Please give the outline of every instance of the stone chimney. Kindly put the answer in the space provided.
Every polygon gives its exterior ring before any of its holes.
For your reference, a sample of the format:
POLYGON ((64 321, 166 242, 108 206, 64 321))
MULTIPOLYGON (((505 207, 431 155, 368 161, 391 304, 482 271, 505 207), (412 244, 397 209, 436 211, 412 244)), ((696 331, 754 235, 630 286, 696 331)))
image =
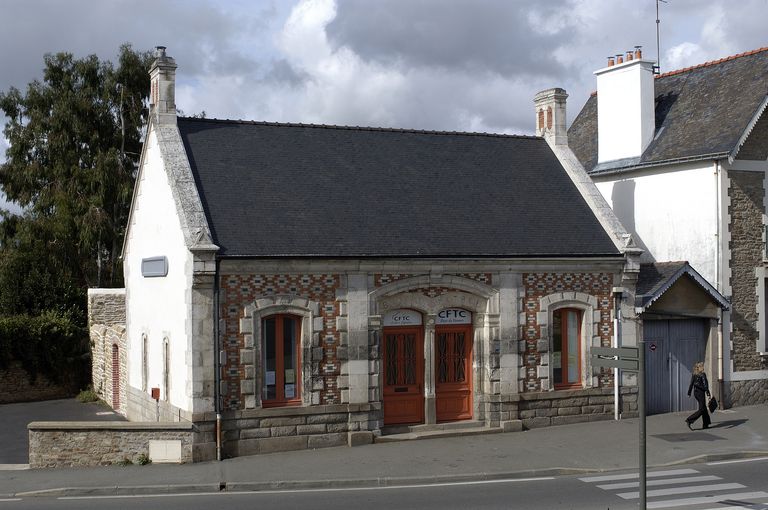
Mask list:
POLYGON ((151 82, 150 105, 150 113, 155 116, 155 120, 161 124, 172 123, 176 123, 175 86, 175 73, 177 66, 174 59, 166 55, 164 46, 157 46, 155 53, 156 58, 149 72, 151 82))
POLYGON ((564 89, 560 88, 553 88, 536 93, 534 99, 535 109, 537 114, 536 127, 536 136, 543 136, 550 145, 568 145, 566 123, 566 100, 568 95, 564 89))
POLYGON ((641 49, 637 46, 635 51, 608 58, 608 66, 595 72, 597 79, 598 123, 598 163, 630 158, 639 158, 652 140, 655 133, 654 61, 643 59, 641 49))

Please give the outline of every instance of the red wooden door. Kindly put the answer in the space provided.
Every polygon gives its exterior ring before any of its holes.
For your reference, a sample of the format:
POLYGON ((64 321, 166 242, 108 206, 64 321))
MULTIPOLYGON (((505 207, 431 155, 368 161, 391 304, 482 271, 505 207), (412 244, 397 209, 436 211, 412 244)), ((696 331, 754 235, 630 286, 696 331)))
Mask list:
POLYGON ((472 419, 472 325, 438 325, 435 331, 435 360, 436 420, 440 422, 472 419))
POLYGON ((383 353, 383 372, 384 376, 383 395, 384 425, 424 423, 423 369, 424 365, 423 344, 423 329, 419 327, 389 327, 384 329, 383 353))

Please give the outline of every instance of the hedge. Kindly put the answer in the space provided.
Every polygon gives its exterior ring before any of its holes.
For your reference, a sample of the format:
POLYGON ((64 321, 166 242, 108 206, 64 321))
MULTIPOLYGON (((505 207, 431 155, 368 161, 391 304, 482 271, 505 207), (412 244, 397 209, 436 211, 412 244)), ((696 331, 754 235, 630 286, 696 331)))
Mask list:
POLYGON ((53 312, 46 312, 38 316, 21 315, 0 317, 0 369, 7 368, 11 360, 18 360, 30 376, 30 380, 34 382, 38 374, 42 374, 54 382, 72 386, 76 389, 89 375, 89 341, 87 329, 77 324, 70 315, 53 312))

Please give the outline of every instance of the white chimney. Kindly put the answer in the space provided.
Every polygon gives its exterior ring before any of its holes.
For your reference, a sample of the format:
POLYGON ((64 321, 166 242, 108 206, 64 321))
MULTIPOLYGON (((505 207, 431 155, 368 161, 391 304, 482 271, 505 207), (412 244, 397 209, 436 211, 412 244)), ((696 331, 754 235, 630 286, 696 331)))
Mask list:
POLYGON ((628 52, 626 61, 621 54, 616 59, 609 57, 608 66, 595 72, 597 79, 598 123, 598 164, 621 159, 640 157, 653 138, 655 131, 654 61, 642 59, 642 53, 638 48, 634 53, 628 52))
POLYGON ((564 89, 560 88, 552 88, 537 93, 534 98, 536 114, 536 135, 544 137, 550 145, 567 145, 566 112, 566 100, 568 95, 564 89))
POLYGON ((174 59, 166 55, 164 46, 157 46, 155 54, 156 59, 153 63, 149 73, 151 82, 150 103, 150 113, 155 116, 155 120, 160 124, 176 122, 175 87, 175 73, 177 66, 174 59))

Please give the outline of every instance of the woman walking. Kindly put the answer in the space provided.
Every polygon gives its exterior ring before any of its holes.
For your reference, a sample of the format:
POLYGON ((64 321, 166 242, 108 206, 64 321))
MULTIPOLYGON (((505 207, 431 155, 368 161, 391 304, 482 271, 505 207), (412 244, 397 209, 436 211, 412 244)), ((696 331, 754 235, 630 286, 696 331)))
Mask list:
POLYGON ((687 393, 690 398, 693 389, 694 396, 698 403, 698 410, 692 414, 686 419, 686 423, 689 429, 693 430, 692 425, 700 416, 703 418, 703 429, 709 428, 711 421, 707 408, 705 396, 711 396, 706 375, 704 371, 704 365, 701 361, 694 364, 691 380, 687 393))

